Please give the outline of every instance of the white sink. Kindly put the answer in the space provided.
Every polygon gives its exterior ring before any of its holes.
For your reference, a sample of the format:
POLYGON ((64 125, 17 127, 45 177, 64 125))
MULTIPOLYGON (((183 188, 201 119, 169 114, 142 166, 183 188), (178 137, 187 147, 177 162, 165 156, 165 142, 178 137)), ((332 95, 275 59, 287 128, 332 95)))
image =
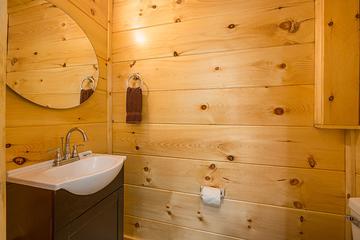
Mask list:
POLYGON ((13 183, 31 186, 55 191, 60 189, 64 189, 74 194, 81 195, 88 195, 97 192, 105 187, 114 180, 121 170, 126 157, 124 156, 97 154, 92 154, 86 157, 82 157, 81 160, 58 167, 53 167, 53 160, 14 170, 8 171, 7 176, 7 181, 13 183))

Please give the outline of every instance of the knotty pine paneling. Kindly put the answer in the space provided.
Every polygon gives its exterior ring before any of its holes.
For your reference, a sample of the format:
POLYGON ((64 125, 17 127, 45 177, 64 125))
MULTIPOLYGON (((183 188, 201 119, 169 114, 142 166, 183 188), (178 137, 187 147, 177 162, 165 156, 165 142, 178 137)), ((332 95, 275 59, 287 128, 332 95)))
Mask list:
POLYGON ((6 66, 7 32, 7 0, 1 0, 0 3, 0 240, 6 240, 6 177, 5 152, 5 104, 6 82, 6 66))
POLYGON ((316 106, 315 123, 323 127, 332 126, 337 126, 344 129, 348 126, 359 126, 359 99, 360 83, 359 78, 360 74, 359 70, 360 40, 358 30, 360 26, 358 17, 359 9, 359 1, 331 1, 321 0, 316 2, 316 14, 319 16, 316 23, 316 31, 317 35, 316 48, 317 57, 316 62, 316 106))
POLYGON ((345 174, 341 171, 335 171, 304 169, 258 165, 209 161, 194 160, 179 158, 148 156, 144 155, 129 155, 126 164, 125 183, 140 186, 144 186, 168 190, 197 194, 199 193, 200 186, 214 186, 226 189, 226 199, 263 203, 285 207, 327 212, 336 213, 340 214, 344 212, 345 192, 345 174))
POLYGON ((178 58, 173 57, 152 59, 140 61, 131 61, 114 63, 113 68, 113 92, 124 92, 128 76, 133 72, 137 72, 141 73, 145 82, 145 91, 166 90, 202 89, 269 86, 277 86, 309 84, 314 84, 314 44, 301 44, 296 45, 268 48, 261 48, 246 50, 227 52, 185 56, 178 58))
POLYGON ((202 18, 191 21, 178 23, 170 25, 164 25, 127 31, 113 33, 113 62, 152 58, 206 53, 207 52, 215 52, 236 49, 245 49, 286 45, 314 42, 314 2, 304 2, 302 3, 295 3, 290 7, 267 9, 263 9, 263 11, 252 11, 247 14, 234 14, 215 17, 202 18))
POLYGON ((199 230, 196 230, 188 228, 151 220, 139 218, 131 216, 124 216, 124 224, 125 240, 135 239, 158 240, 170 239, 173 240, 197 240, 201 239, 214 240, 245 240, 243 239, 237 238, 208 232, 199 230))
POLYGON ((345 219, 342 215, 330 214, 276 207, 269 206, 260 204, 237 201, 224 200, 221 208, 214 208, 202 204, 199 195, 174 192, 161 190, 157 190, 141 187, 125 186, 125 214, 133 216, 137 216, 141 215, 145 218, 168 223, 172 223, 177 225, 230 236, 248 239, 265 239, 269 240, 290 239, 304 239, 308 240, 321 239, 333 239, 331 240, 343 239, 345 219))
POLYGON ((345 225, 344 217, 345 211, 345 133, 341 130, 321 130, 313 128, 314 78, 314 26, 315 20, 314 1, 280 0, 262 0, 186 1, 114 0, 112 85, 113 93, 113 150, 115 154, 129 155, 126 167, 126 209, 125 232, 128 239, 250 239, 344 239, 345 225), (126 82, 129 74, 139 72, 143 77, 143 120, 140 125, 125 124, 125 102, 126 82), (220 186, 226 189, 226 198, 221 208, 211 208, 202 204, 199 197, 200 185, 220 186))
MULTIPOLYGON (((313 85, 300 85, 298 86, 270 87, 254 88, 219 89, 207 90, 171 91, 165 91, 145 93, 143 101, 143 123, 176 123, 199 124, 231 124, 254 125, 271 125, 294 126, 312 126, 313 122, 313 85)), ((113 94, 114 121, 119 122, 126 122, 126 116, 122 113, 126 113, 126 93, 113 94)))
MULTIPOLYGON (((10 90, 7 90, 6 105, 7 112, 6 114, 7 136, 6 142, 10 144, 7 153, 6 159, 8 168, 13 168, 17 167, 11 161, 14 156, 22 156, 28 158, 28 164, 39 161, 47 160, 53 157, 53 153, 47 153, 48 149, 60 146, 60 142, 59 138, 65 135, 68 129, 74 126, 77 126, 85 129, 89 135, 89 141, 82 150, 90 149, 96 152, 107 152, 107 73, 106 58, 107 60, 107 25, 103 26, 100 19, 107 18, 107 10, 108 5, 107 1, 96 1, 98 2, 77 0, 70 1, 50 0, 50 2, 63 10, 77 22, 87 35, 90 41, 94 47, 99 60, 99 72, 100 78, 98 88, 93 97, 81 106, 72 109, 62 110, 54 110, 41 107, 27 101, 10 90), (95 8, 94 14, 87 14, 90 9, 95 8)), ((15 16, 20 13, 14 4, 9 6, 11 12, 15 16)), ((18 16, 11 19, 13 25, 20 23, 22 17, 18 16)), ((37 16, 34 14, 34 22, 37 18, 41 18, 41 14, 37 16)), ((39 4, 39 0, 29 4, 39 4)), ((57 37, 52 34, 51 37, 57 37)), ((83 141, 77 138, 79 142, 83 141)), ((22 43, 20 39, 18 43, 22 43)))
POLYGON ((113 140, 114 152, 123 153, 140 154, 186 158, 229 162, 229 158, 233 162, 259 164, 294 167, 323 169, 344 171, 344 134, 342 130, 337 131, 331 130, 326 131, 308 127, 243 126, 190 125, 158 124, 129 125, 121 123, 114 124, 113 140))
POLYGON ((228 15, 243 15, 256 12, 261 12, 270 10, 296 6, 297 4, 307 2, 311 3, 314 0, 250 0, 224 0, 220 1, 216 0, 208 0, 204 1, 194 0, 173 0, 169 1, 155 0, 114 0, 114 10, 113 29, 115 32, 133 29, 148 27, 156 25, 170 24, 176 22, 184 22, 200 18, 228 15))

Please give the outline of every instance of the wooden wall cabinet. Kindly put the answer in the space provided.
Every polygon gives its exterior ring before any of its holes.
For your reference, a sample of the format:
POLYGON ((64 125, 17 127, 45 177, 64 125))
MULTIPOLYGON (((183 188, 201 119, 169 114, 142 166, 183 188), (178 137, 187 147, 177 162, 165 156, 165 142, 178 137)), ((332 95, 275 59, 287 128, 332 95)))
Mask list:
POLYGON ((64 190, 52 191, 16 184, 7 184, 7 240, 80 240, 84 239, 91 240, 118 240, 123 239, 123 183, 124 175, 123 171, 106 187, 100 191, 94 194, 81 196, 72 194, 64 190))
POLYGON ((337 0, 333 1, 327 0, 316 0, 316 74, 315 87, 316 91, 315 98, 315 126, 323 128, 343 128, 345 129, 358 128, 359 124, 359 30, 359 0, 337 0))

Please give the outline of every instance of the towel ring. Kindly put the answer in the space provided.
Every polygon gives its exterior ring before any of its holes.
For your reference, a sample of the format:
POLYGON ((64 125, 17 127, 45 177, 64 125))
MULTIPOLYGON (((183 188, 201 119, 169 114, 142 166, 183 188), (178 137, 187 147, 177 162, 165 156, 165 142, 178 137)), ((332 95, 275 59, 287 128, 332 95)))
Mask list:
POLYGON ((88 76, 87 78, 83 79, 83 81, 81 83, 80 89, 83 90, 84 90, 84 87, 83 86, 85 81, 89 81, 92 85, 91 89, 92 87, 92 90, 96 91, 95 90, 96 86, 95 85, 95 80, 93 76, 88 76))
POLYGON ((134 73, 130 75, 127 81, 127 87, 131 86, 130 85, 130 81, 135 80, 135 81, 139 81, 140 83, 140 88, 142 85, 142 78, 140 74, 138 73, 134 73))

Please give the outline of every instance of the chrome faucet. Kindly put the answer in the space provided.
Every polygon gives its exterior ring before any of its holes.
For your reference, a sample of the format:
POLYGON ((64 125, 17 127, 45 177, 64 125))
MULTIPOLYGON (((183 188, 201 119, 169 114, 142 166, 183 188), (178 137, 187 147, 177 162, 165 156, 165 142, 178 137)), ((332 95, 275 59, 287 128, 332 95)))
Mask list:
POLYGON ((54 161, 53 166, 61 166, 75 161, 80 160, 77 147, 83 145, 81 144, 75 144, 74 143, 72 152, 70 152, 70 140, 73 132, 77 131, 81 133, 83 138, 84 142, 88 141, 88 137, 84 130, 81 129, 77 127, 74 127, 69 130, 66 135, 65 148, 64 150, 63 146, 64 148, 63 139, 65 138, 61 138, 61 147, 59 147, 54 149, 50 149, 49 152, 51 152, 55 151, 56 153, 56 157, 54 161))
POLYGON ((81 133, 83 138, 84 143, 85 142, 88 141, 88 137, 84 130, 81 129, 77 127, 73 127, 75 128, 71 128, 66 135, 65 145, 64 160, 68 160, 71 158, 78 158, 77 146, 79 146, 75 144, 73 147, 73 150, 71 154, 70 143, 70 139, 72 135, 73 132, 77 131, 81 133))

